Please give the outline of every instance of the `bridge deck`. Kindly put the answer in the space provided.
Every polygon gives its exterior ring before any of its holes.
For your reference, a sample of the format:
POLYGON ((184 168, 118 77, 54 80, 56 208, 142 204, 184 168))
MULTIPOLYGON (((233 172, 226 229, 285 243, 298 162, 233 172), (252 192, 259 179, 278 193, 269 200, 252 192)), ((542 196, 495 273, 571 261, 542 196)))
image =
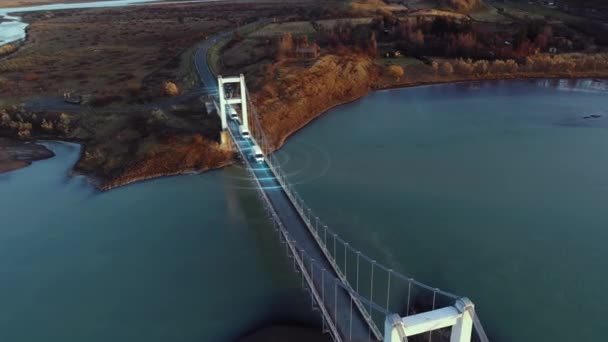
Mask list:
MULTIPOLYGON (((338 277, 318 244, 313 238, 300 215, 286 194, 270 168, 265 162, 258 163, 247 157, 244 162, 248 168, 252 169, 255 176, 262 186, 262 190, 266 193, 282 223, 299 248, 303 249, 304 253, 314 259, 315 264, 310 274, 317 290, 324 298, 325 306, 329 312, 343 340, 348 341, 369 341, 373 335, 370 330, 367 323, 354 303, 351 306, 351 298, 347 291, 338 284, 333 283, 338 277), (327 270, 323 275, 322 269, 327 270)), ((238 132, 238 126, 232 121, 228 126, 237 141, 238 148, 242 150, 244 155, 250 155, 253 146, 250 140, 242 138, 238 132)))
MULTIPOLYGON (((254 161, 250 158, 244 158, 245 165, 252 170, 262 187, 284 226, 296 243, 307 255, 314 259, 314 266, 309 274, 312 279, 317 292, 321 296, 325 306, 343 341, 366 341, 375 340, 374 336, 362 314, 351 300, 349 293, 334 281, 338 276, 308 229, 302 218, 286 194, 273 172, 265 162, 259 163, 254 161)), ((217 90, 217 80, 209 68, 206 58, 210 46, 216 42, 216 38, 207 41, 198 49, 195 58, 195 64, 202 81, 208 88, 217 90)), ((236 123, 230 120, 228 127, 236 141, 238 148, 242 150, 244 155, 248 157, 253 146, 251 140, 242 138, 236 123)))

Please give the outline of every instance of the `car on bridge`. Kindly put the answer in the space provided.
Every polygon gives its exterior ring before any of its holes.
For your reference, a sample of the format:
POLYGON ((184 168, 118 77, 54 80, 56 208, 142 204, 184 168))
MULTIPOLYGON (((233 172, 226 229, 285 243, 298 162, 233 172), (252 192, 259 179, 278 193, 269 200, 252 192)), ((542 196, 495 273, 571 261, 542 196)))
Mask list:
POLYGON ((254 145, 252 149, 252 151, 251 158, 255 161, 259 163, 263 162, 264 160, 264 155, 261 149, 258 145, 254 145))
POLYGON ((239 126, 241 135, 244 139, 248 139, 250 138, 250 134, 248 130, 245 126, 241 125, 239 126))
POLYGON ((240 125, 240 120, 237 111, 231 106, 230 105, 229 115, 230 113, 230 118, 235 121, 240 125))

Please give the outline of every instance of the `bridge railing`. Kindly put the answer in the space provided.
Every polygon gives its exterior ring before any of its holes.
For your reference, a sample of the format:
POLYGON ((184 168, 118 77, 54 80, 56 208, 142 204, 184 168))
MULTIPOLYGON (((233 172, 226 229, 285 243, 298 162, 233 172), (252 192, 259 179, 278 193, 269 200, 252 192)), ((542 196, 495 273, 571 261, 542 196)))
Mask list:
MULTIPOLYGON (((454 305, 461 296, 430 286, 398 272, 379 263, 351 245, 328 227, 312 210, 305 202, 290 182, 287 175, 282 169, 276 155, 270 153, 271 147, 264 133, 256 110, 247 92, 249 111, 251 115, 252 133, 255 139, 266 155, 266 161, 288 197, 306 224, 309 231, 324 253, 338 277, 341 287, 348 291, 356 310, 360 311, 370 326, 370 331, 376 339, 382 339, 383 334, 378 327, 383 327, 386 315, 393 312, 403 317, 414 314, 431 311, 440 308, 454 305)), ((475 339, 484 342, 488 340, 478 317, 474 314, 474 321, 475 339)), ((438 331, 429 333, 429 338, 443 334, 438 331)))

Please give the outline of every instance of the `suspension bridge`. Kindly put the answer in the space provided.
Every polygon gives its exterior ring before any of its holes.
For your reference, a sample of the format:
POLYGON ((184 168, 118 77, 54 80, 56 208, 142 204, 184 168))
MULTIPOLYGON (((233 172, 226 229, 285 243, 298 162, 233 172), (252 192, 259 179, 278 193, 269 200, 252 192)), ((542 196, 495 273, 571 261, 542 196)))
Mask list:
POLYGON ((322 320, 322 330, 331 336, 334 341, 374 341, 397 342, 424 340, 459 342, 472 341, 486 342, 488 339, 476 314, 474 305, 469 299, 443 291, 401 274, 377 262, 346 242, 317 217, 298 194, 281 167, 279 162, 271 150, 259 120, 259 116, 250 99, 244 76, 230 77, 214 76, 207 63, 208 50, 216 41, 231 33, 224 33, 208 40, 196 51, 195 65, 201 80, 210 93, 216 94, 213 98, 213 105, 220 117, 222 128, 221 140, 224 146, 229 145, 239 153, 243 163, 256 186, 261 200, 280 240, 284 244, 286 253, 293 261, 294 270, 301 275, 302 285, 310 295, 312 310, 319 310, 322 320))

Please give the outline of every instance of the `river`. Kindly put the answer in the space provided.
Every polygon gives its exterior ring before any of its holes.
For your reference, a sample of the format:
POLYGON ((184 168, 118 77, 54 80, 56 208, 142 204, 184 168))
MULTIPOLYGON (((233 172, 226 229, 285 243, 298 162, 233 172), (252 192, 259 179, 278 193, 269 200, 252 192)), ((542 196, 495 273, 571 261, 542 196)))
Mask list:
MULTIPOLYGON (((605 83, 588 81, 513 81, 452 84, 375 92, 357 102, 337 107, 293 136, 279 153, 294 183, 310 206, 351 244, 391 267, 433 285, 472 298, 492 341, 600 341, 608 329, 605 317, 608 313, 608 247, 608 212, 604 209, 608 191, 608 88, 605 83)), ((0 341, 229 341, 266 323, 289 322, 318 324, 298 280, 241 167, 234 167, 198 175, 162 178, 98 194, 82 177, 66 177, 80 150, 73 144, 48 143, 58 156, 0 176, 0 303, 0 341)))
POLYGON ((310 298, 301 291, 300 283, 257 199, 244 171, 236 167, 204 174, 165 178, 136 184, 99 194, 81 177, 67 177, 69 171, 79 156, 79 146, 71 144, 47 143, 57 156, 7 174, 0 174, 0 272, 0 341, 63 341, 230 341, 270 323, 296 323, 300 325, 318 325, 317 315, 310 310, 310 298))
POLYGON ((484 326, 493 342, 522 341, 605 341, 608 311, 608 212, 606 208, 608 187, 608 83, 586 81, 515 81, 468 83, 380 91, 353 103, 336 108, 295 135, 281 152, 287 171, 312 209, 347 241, 395 269, 440 288, 470 297, 476 304, 484 326))

